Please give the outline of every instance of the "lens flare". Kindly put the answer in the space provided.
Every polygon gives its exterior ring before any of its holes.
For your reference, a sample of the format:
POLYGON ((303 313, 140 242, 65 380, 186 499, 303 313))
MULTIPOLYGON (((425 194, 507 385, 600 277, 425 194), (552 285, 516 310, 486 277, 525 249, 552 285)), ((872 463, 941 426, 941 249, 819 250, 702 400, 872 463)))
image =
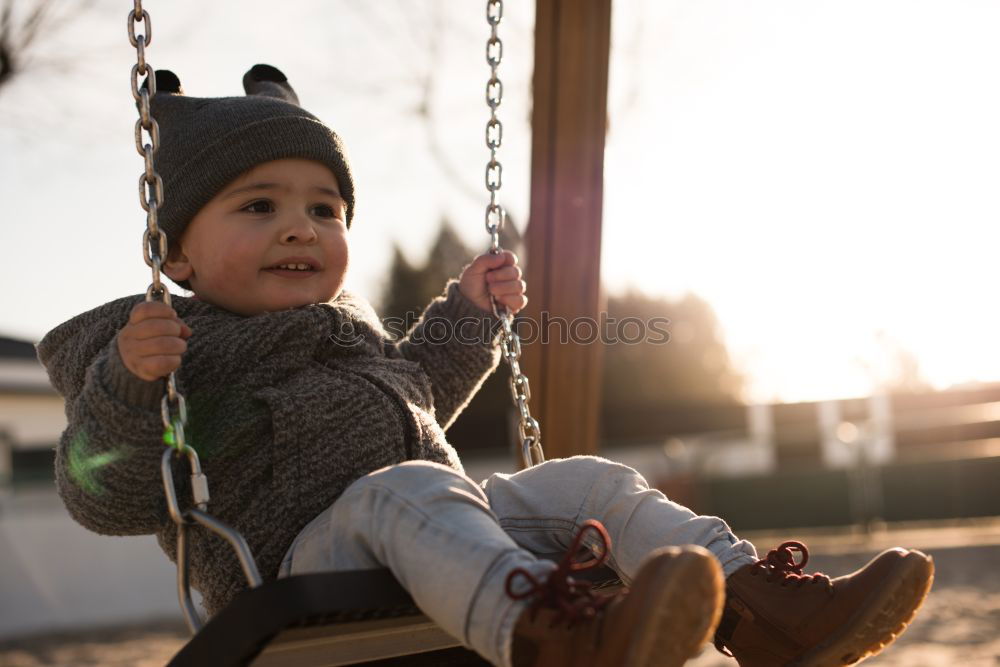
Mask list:
POLYGON ((73 438, 67 451, 68 455, 68 469, 71 479, 85 492, 92 495, 101 495, 105 490, 99 481, 99 470, 123 458, 122 451, 114 450, 93 454, 88 451, 88 438, 84 430, 80 430, 73 438))

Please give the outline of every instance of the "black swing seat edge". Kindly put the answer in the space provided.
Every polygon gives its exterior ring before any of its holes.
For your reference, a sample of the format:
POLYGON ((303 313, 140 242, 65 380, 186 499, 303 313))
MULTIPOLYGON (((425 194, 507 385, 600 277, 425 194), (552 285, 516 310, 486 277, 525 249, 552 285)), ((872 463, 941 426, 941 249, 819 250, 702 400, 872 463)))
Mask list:
MULTIPOLYGON (((448 636, 421 613, 410 596, 388 569, 329 572, 300 575, 275 580, 242 592, 187 642, 169 663, 169 667, 202 667, 209 664, 223 667, 249 665, 283 630, 294 636, 299 631, 288 629, 325 627, 349 636, 352 629, 362 629, 368 621, 369 635, 404 630, 418 631, 422 636, 411 646, 367 658, 376 659, 409 653, 459 646, 460 642, 448 636)), ((324 659, 323 664, 347 664, 360 660, 354 651, 347 663, 324 659)), ((288 654, 273 664, 290 664, 288 654)), ((320 634, 313 630, 313 639, 320 634)))

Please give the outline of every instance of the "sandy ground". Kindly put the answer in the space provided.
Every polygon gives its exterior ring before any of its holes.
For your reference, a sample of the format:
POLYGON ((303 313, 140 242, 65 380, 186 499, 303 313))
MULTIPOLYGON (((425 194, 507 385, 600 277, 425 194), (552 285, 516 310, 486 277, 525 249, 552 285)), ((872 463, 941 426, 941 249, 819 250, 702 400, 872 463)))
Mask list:
MULTIPOLYGON (((815 535, 803 540, 810 545, 815 570, 837 575, 853 571, 882 549, 895 544, 921 548, 935 558, 936 578, 931 595, 905 634, 884 653, 868 660, 864 664, 900 667, 1000 667, 1000 524, 992 523, 945 529, 884 533, 873 536, 815 535)), ((82 633, 41 636, 0 643, 0 665, 7 667, 35 667, 43 665, 125 667, 148 667, 164 665, 184 642, 184 628, 174 620, 140 627, 107 629, 82 633)), ((688 665, 695 667, 734 667, 736 663, 708 647, 688 665)), ((761 549, 777 543, 783 535, 756 535, 751 538, 761 549)))

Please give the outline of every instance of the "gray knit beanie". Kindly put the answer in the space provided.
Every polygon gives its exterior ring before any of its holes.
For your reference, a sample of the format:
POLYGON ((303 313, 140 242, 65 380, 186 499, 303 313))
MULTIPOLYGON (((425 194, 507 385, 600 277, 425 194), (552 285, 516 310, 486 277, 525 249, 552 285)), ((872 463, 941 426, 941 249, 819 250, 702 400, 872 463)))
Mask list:
POLYGON ((347 225, 352 221, 355 203, 354 183, 343 143, 333 131, 299 105, 297 96, 282 72, 272 66, 259 64, 250 69, 243 78, 245 97, 199 98, 184 96, 178 77, 168 70, 155 71, 157 91, 151 101, 151 111, 159 126, 161 139, 155 167, 164 181, 164 201, 159 209, 158 221, 172 246, 176 246, 193 216, 226 185, 248 170, 261 163, 284 158, 300 158, 316 160, 329 168, 336 177, 346 205, 347 225))

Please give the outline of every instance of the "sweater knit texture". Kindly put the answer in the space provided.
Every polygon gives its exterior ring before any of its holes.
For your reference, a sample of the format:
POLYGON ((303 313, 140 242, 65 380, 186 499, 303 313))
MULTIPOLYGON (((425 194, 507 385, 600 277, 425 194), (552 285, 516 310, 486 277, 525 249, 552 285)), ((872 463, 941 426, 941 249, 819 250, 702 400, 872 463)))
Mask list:
MULTIPOLYGON (((354 480, 383 467, 415 459, 434 461, 464 471, 444 433, 499 361, 495 319, 464 297, 453 280, 442 296, 432 301, 404 340, 394 341, 387 335, 373 309, 362 299, 345 291, 331 302, 245 317, 192 298, 174 297, 172 306, 193 331, 176 380, 188 406, 187 440, 197 451, 210 486, 209 512, 243 533, 265 580, 274 579, 285 551, 304 526, 333 503, 354 480)), ((114 535, 155 534, 162 549, 176 562, 176 527, 168 516, 159 470, 164 447, 160 405, 166 382, 142 380, 126 369, 117 350, 116 336, 143 295, 133 295, 104 304, 55 327, 36 347, 54 387, 64 396, 68 423, 57 449, 56 476, 59 493, 74 520, 96 533, 114 535)), ((192 585, 202 593, 206 611, 213 616, 247 586, 236 558, 223 540, 198 528, 191 530, 192 585)), ((178 456, 173 473, 182 510, 192 505, 187 459, 178 456)))

